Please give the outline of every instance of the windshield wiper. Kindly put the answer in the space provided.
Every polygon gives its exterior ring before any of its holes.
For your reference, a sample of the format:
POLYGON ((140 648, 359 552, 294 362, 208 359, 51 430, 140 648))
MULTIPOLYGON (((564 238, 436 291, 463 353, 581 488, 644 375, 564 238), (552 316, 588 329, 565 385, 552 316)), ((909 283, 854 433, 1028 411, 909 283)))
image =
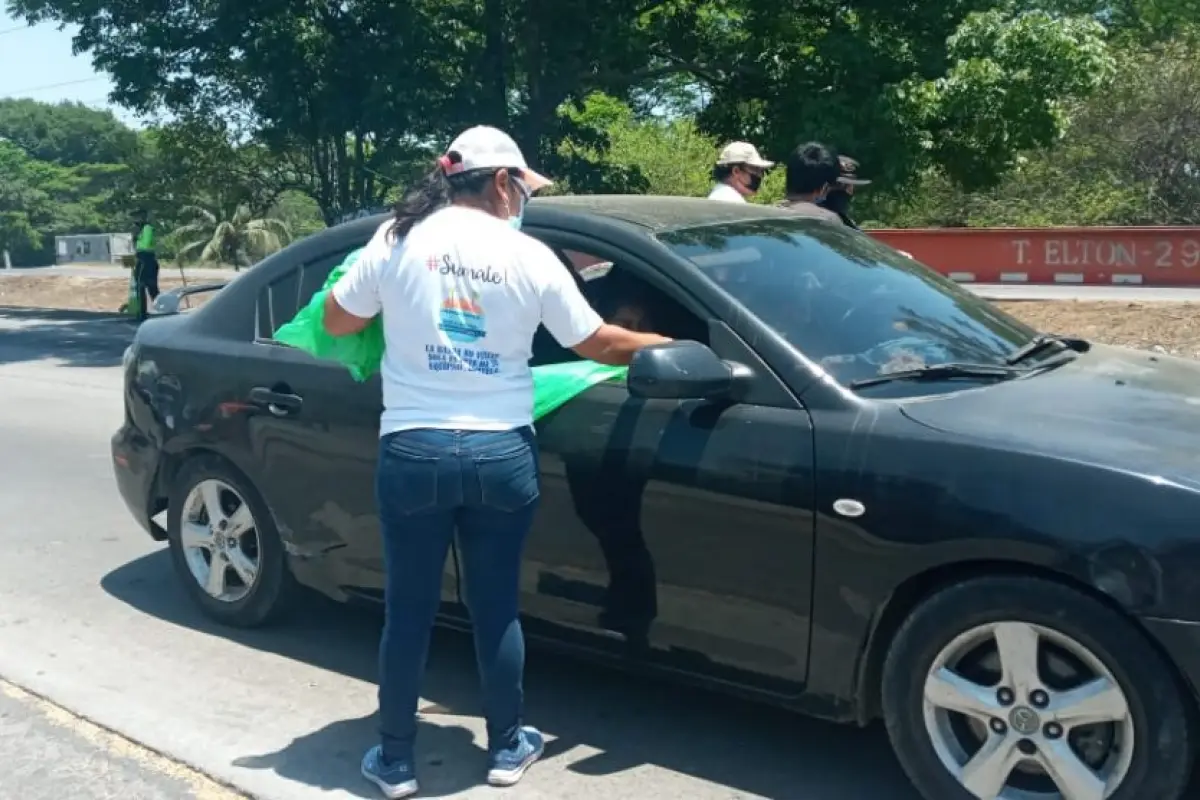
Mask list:
POLYGON ((1007 380, 1025 372, 1011 366, 987 364, 951 363, 934 364, 912 369, 907 369, 853 381, 849 384, 850 388, 862 388, 896 381, 911 380, 935 380, 949 378, 990 378, 998 380, 1007 380))
POLYGON ((1030 360, 1054 348, 1069 349, 1080 353, 1087 348, 1087 343, 1083 340, 1069 338, 1051 334, 1040 334, 1032 339, 1026 344, 1016 350, 1007 357, 1005 363, 1011 366, 1030 360))

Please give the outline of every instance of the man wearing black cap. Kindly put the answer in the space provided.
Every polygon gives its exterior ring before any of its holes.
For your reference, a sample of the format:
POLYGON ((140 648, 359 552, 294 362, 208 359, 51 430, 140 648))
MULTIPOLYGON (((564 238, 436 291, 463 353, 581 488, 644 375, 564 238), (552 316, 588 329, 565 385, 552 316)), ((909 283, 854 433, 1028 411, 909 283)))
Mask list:
POLYGON ((838 155, 839 177, 826 193, 824 199, 819 203, 822 207, 835 213, 845 225, 854 229, 860 230, 859 226, 848 214, 850 204, 856 187, 871 184, 870 180, 862 179, 857 176, 858 161, 845 155, 838 155))

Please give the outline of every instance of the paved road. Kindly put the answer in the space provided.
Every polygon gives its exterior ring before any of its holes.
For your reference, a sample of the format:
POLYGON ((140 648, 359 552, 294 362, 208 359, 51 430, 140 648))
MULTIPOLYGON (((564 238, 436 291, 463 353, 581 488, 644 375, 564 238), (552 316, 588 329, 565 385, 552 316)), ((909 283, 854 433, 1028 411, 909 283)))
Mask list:
POLYGON ((69 797, 153 800, 242 800, 244 795, 225 788, 203 775, 68 713, 11 685, 0 682, 0 752, 4 752, 4 767, 0 772, 0 796, 25 800, 58 800, 69 797))
MULTIPOLYGON (((125 322, 76 313, 47 317, 0 309, 0 391, 6 412, 0 416, 0 541, 0 677, 246 792, 268 800, 332 800, 371 796, 356 773, 360 754, 373 738, 374 684, 379 616, 313 603, 296 623, 270 631, 234 632, 213 627, 195 612, 171 576, 166 553, 134 527, 114 490, 107 440, 121 418, 119 359, 130 329, 125 322)), ((529 664, 529 718, 552 737, 547 757, 516 790, 501 792, 480 787, 482 727, 477 717, 474 670, 469 641, 458 634, 439 635, 431 657, 420 754, 425 796, 456 798, 518 797, 533 800, 586 800, 617 797, 704 800, 771 797, 780 800, 916 800, 878 728, 862 731, 820 723, 715 696, 606 672, 583 663, 533 652, 529 664)), ((108 796, 80 780, 73 793, 86 799, 108 796)), ((85 746, 66 733, 54 753, 85 746)), ((162 785, 122 796, 154 798, 162 785)), ((0 782, 0 797, 39 797, 6 790, 0 782)))

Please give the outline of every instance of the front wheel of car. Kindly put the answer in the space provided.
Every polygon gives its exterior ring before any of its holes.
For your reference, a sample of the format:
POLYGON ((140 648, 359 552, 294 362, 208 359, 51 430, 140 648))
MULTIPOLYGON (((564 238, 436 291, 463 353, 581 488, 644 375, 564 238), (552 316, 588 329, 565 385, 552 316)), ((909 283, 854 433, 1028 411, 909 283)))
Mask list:
POLYGON ((191 596, 208 616, 225 625, 248 628, 266 625, 288 610, 296 592, 296 584, 289 570, 283 545, 269 510, 253 486, 220 458, 201 455, 183 464, 170 493, 167 522, 168 540, 175 570, 191 596))
POLYGON ((1180 800, 1188 783, 1192 759, 1188 706, 1192 700, 1161 655, 1131 621, 1101 602, 1065 586, 1033 577, 989 577, 964 582, 933 595, 911 614, 896 635, 883 667, 882 703, 890 738, 904 770, 928 800, 1180 800))

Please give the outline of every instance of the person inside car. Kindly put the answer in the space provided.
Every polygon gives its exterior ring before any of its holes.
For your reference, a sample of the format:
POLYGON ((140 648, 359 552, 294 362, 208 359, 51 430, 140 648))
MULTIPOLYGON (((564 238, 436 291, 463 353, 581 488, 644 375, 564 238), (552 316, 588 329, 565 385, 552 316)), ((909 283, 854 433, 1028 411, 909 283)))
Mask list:
POLYGON ((712 173, 715 184, 707 198, 727 202, 744 203, 760 189, 766 170, 772 167, 774 163, 762 157, 756 147, 746 142, 735 142, 726 146, 721 152, 712 173))
POLYGON ((519 579, 523 548, 540 498, 537 447, 532 426, 533 384, 529 363, 535 331, 543 324, 558 342, 584 358, 608 364, 627 364, 639 349, 670 340, 603 322, 550 248, 520 230, 528 199, 551 181, 530 169, 514 139, 496 128, 481 126, 464 131, 450 146, 431 175, 401 198, 393 219, 379 228, 352 268, 333 286, 324 309, 326 330, 335 337, 357 333, 381 313, 386 347, 381 368, 384 405, 376 485, 386 573, 385 612, 380 661, 381 742, 364 755, 361 773, 392 799, 418 792, 414 758, 417 706, 432 626, 440 601, 444 565, 455 533, 474 634, 488 738, 488 783, 502 787, 516 784, 545 748, 542 733, 523 724, 524 639, 518 615, 519 579))

